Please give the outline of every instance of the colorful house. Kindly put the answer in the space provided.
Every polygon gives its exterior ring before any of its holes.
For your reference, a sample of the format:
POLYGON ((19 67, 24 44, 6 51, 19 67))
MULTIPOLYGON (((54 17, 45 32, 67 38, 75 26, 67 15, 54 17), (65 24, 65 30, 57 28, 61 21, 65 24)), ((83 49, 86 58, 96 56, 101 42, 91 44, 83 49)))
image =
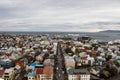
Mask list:
POLYGON ((28 80, 35 80, 35 72, 33 71, 31 72, 29 72, 27 76, 28 76, 28 80))

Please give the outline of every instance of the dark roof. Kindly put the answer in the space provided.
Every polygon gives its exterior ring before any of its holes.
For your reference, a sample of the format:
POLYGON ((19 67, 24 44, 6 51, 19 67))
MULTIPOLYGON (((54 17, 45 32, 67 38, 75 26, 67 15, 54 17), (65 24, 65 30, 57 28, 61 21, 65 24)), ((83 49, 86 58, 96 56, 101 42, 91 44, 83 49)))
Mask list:
POLYGON ((68 73, 69 74, 90 74, 88 70, 86 69, 71 69, 73 70, 69 70, 68 73))
POLYGON ((91 74, 91 76, 90 74, 91 79, 99 80, 100 78, 97 76, 91 74))

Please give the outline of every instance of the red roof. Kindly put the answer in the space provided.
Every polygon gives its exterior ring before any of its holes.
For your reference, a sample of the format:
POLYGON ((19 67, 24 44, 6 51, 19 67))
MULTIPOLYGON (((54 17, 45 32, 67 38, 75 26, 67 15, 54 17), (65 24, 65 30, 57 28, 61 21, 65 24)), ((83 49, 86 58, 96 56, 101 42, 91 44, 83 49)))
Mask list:
POLYGON ((18 65, 22 67, 23 67, 24 63, 23 65, 23 62, 19 61, 17 61, 16 65, 18 65))
POLYGON ((43 74, 43 69, 36 69, 36 74, 43 74))
POLYGON ((0 75, 3 75, 5 70, 0 70, 0 75))
POLYGON ((45 66, 43 70, 43 74, 53 74, 53 68, 50 66, 45 66))
POLYGON ((8 53, 4 54, 7 56, 11 56, 12 55, 8 53))
POLYGON ((85 57, 81 57, 82 60, 87 60, 87 58, 85 57))

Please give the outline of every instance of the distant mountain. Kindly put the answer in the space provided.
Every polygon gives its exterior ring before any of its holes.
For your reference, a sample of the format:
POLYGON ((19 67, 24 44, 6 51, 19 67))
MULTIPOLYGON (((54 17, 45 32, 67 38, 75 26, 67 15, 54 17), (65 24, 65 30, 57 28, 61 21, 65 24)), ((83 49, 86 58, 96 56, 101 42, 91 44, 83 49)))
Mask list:
POLYGON ((109 32, 116 33, 120 33, 120 30, 106 30, 104 31, 99 31, 102 32, 109 32))

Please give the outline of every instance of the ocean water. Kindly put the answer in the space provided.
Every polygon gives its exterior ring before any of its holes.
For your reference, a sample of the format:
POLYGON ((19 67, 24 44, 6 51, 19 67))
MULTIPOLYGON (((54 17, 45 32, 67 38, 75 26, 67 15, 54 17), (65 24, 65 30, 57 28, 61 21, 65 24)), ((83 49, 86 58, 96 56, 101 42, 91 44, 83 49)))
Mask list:
MULTIPOLYGON (((20 35, 25 34, 37 34, 35 35, 44 34, 48 34, 52 35, 57 34, 61 35, 70 34, 79 34, 83 36, 84 34, 84 36, 88 36, 92 38, 96 39, 100 41, 113 41, 119 39, 120 39, 120 33, 118 32, 103 32, 91 33, 85 32, 87 33, 83 32, 6 32, 4 33, 13 34, 22 34, 20 35)), ((2 31, 1 33, 3 33, 2 31)), ((78 36, 77 35, 77 37, 78 37, 78 36)))
POLYGON ((113 41, 119 39, 120 39, 120 33, 116 33, 104 32, 103 33, 101 32, 97 33, 91 33, 86 35, 89 36, 98 40, 103 41, 113 41))

